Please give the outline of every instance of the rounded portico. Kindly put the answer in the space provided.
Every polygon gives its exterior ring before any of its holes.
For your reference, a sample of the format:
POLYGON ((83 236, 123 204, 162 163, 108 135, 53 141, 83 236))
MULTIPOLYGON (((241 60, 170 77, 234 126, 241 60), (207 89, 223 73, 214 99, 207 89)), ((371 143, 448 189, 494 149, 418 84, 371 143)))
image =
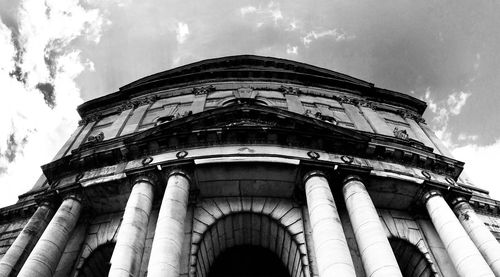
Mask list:
POLYGON ((44 272, 45 276, 348 276, 493 276, 497 266, 494 222, 499 222, 497 201, 489 199, 486 192, 461 180, 464 163, 454 159, 421 118, 426 106, 424 102, 404 94, 379 88, 370 83, 326 69, 283 59, 245 55, 206 60, 149 76, 122 87, 119 91, 84 103, 78 109, 82 119, 79 126, 52 162, 42 166, 44 174, 30 192, 20 196, 19 204, 0 210, 8 226, 21 211, 41 209, 47 224, 28 234, 30 212, 19 228, 25 243, 14 242, 0 262, 0 271, 16 276, 18 272, 44 272), (36 263, 46 241, 59 232, 66 237, 57 245, 58 255, 44 256, 46 268, 36 263), (464 219, 465 209, 474 215, 474 222, 464 219), (490 226, 478 224, 479 220, 490 221, 490 226), (455 204, 457 199, 468 206, 455 204))

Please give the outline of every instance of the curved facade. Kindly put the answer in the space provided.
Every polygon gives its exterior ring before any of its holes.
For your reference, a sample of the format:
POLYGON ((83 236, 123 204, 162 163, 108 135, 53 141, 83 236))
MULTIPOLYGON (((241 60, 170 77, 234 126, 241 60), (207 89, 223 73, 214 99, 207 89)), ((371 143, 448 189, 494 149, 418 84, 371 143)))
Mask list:
POLYGON ((30 191, 20 196, 18 203, 0 210, 0 276, 329 276, 500 276, 500 202, 489 198, 487 192, 461 179, 464 163, 454 159, 421 117, 426 107, 425 102, 404 94, 379 88, 370 83, 346 75, 294 61, 258 56, 234 56, 202 61, 149 76, 122 87, 119 91, 84 103, 78 108, 82 121, 52 162, 42 166, 44 174, 30 191))

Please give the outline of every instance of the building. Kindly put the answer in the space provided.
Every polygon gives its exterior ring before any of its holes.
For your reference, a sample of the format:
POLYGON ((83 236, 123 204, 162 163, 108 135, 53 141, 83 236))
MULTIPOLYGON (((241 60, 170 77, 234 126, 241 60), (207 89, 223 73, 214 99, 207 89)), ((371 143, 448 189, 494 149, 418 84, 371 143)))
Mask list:
POLYGON ((17 204, 0 209, 0 276, 166 276, 406 276, 500 276, 500 202, 490 198, 487 192, 466 182, 460 177, 465 163, 454 159, 421 118, 426 106, 425 102, 404 94, 376 87, 372 84, 346 75, 310 65, 282 59, 244 55, 205 60, 149 76, 122 87, 119 91, 84 103, 78 109, 82 119, 79 126, 53 160, 42 167, 44 175, 30 191, 20 196, 17 204))

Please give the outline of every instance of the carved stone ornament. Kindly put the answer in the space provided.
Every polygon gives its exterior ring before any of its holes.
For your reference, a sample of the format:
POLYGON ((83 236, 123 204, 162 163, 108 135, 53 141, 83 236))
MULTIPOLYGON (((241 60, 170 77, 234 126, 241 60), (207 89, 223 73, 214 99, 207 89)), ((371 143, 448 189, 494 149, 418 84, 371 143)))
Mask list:
POLYGON ((237 90, 240 98, 253 98, 252 96, 253 90, 254 92, 253 88, 246 87, 242 87, 237 90))
POLYGON ((209 94, 209 93, 214 91, 217 89, 212 85, 208 85, 210 86, 200 87, 196 87, 192 89, 192 93, 194 93, 196 95, 200 95, 209 94))
POLYGON ((369 101, 360 101, 359 104, 360 106, 370 108, 374 110, 376 109, 376 105, 373 102, 369 101))
POLYGON ((315 115, 315 117, 323 121, 325 121, 329 123, 337 125, 337 121, 334 117, 330 116, 324 115, 320 112, 317 112, 315 115))
POLYGON ((102 132, 100 132, 100 133, 94 136, 89 136, 87 140, 88 142, 92 142, 93 143, 103 141, 104 137, 104 133, 102 132))
POLYGON ((406 140, 410 139, 409 138, 409 136, 406 130, 405 129, 401 129, 401 130, 396 127, 395 127, 393 131, 395 137, 406 140))
POLYGON ((357 105, 359 103, 358 99, 353 98, 345 96, 341 96, 343 97, 339 97, 338 100, 341 103, 349 104, 353 105, 357 105))
POLYGON ((82 126, 87 124, 88 123, 97 121, 103 116, 99 113, 92 113, 87 115, 82 119, 78 122, 79 126, 82 126))
POLYGON ((425 121, 422 117, 415 113, 404 109, 402 109, 397 111, 398 114, 402 116, 400 117, 412 119, 413 120, 417 122, 424 123, 425 123, 425 121))
POLYGON ((300 89, 291 87, 289 86, 281 86, 278 90, 284 93, 284 94, 297 95, 301 93, 302 91, 300 89))

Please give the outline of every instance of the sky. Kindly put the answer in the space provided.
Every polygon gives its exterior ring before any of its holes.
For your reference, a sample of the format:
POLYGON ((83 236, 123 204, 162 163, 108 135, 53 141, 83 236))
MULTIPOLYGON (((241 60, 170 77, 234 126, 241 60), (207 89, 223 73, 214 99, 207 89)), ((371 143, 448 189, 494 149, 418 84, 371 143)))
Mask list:
POLYGON ((0 0, 0 206, 14 204, 18 195, 29 190, 41 173, 40 166, 49 162, 77 126, 79 118, 75 108, 85 101, 117 91, 119 87, 145 76, 203 59, 240 54, 252 54, 290 59, 323 67, 371 82, 377 86, 409 94, 429 103, 424 116, 430 126, 452 151, 456 158, 465 162, 468 175, 477 186, 490 191, 493 197, 500 199, 500 187, 495 169, 500 163, 500 128, 498 110, 500 106, 500 1, 430 0, 412 1, 408 0, 362 1, 358 0, 272 1, 197 0, 193 1, 154 0, 148 1, 120 0, 0 0))

